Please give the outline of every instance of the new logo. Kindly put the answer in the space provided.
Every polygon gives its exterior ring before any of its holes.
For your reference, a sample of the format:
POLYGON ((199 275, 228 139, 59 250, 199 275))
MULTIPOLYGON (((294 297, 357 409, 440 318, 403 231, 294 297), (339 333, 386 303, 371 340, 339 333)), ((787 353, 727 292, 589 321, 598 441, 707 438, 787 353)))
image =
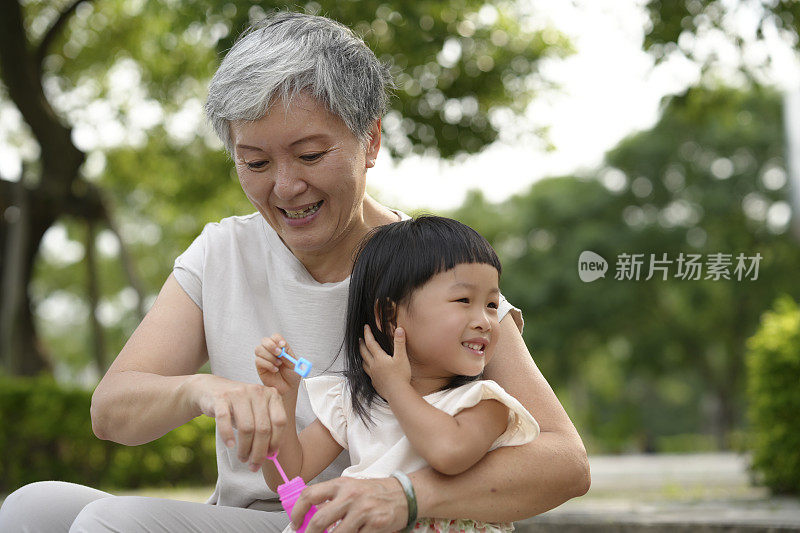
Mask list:
POLYGON ((578 266, 578 271, 580 279, 584 282, 592 282, 599 278, 604 277, 606 272, 608 269, 608 263, 603 257, 591 251, 584 251, 579 255, 578 266))

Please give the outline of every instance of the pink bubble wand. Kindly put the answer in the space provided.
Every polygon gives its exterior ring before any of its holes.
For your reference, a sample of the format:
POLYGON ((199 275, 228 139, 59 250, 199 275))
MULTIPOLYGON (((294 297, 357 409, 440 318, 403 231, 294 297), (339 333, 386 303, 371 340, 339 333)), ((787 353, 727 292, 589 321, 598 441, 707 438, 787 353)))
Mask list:
MULTIPOLYGON (((281 466, 277 460, 277 452, 267 456, 275 465, 284 483, 278 486, 277 490, 282 506, 290 517, 294 505, 299 498, 303 490, 307 486, 301 477, 297 476, 291 480, 289 480, 281 466)), ((306 514, 302 524, 298 530, 298 533, 304 533, 311 519, 318 509, 315 505, 311 505, 310 509, 306 514)), ((327 533, 327 529, 322 532, 327 533)))

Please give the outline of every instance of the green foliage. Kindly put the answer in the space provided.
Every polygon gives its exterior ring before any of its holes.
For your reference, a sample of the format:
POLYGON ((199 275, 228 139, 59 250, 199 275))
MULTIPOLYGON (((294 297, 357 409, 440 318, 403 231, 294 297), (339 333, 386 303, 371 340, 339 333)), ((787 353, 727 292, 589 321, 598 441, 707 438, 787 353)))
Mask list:
POLYGON ((745 2, 732 2, 725 0, 649 0, 645 5, 651 22, 646 29, 644 48, 653 54, 657 61, 665 60, 673 54, 682 54, 700 63, 705 70, 721 63, 730 65, 732 54, 743 74, 759 79, 773 59, 769 50, 778 38, 798 49, 800 29, 800 3, 795 0, 757 0, 745 2), (711 54, 705 46, 695 46, 697 39, 707 39, 717 47, 711 54), (724 53, 720 53, 720 42, 731 45, 724 48, 724 53), (752 54, 757 49, 762 53, 752 54))
POLYGON ((565 177, 542 180, 532 186, 530 190, 499 205, 489 205, 476 194, 453 215, 482 232, 497 249, 503 263, 502 290, 512 303, 523 310, 525 318, 524 338, 535 361, 566 407, 591 453, 615 453, 654 448, 657 436, 703 431, 703 420, 696 408, 703 384, 689 373, 679 371, 670 363, 668 354, 661 355, 660 339, 668 336, 654 302, 658 297, 658 282, 615 282, 613 278, 613 257, 621 251, 649 253, 652 245, 666 238, 657 231, 641 236, 627 225, 621 214, 626 204, 595 180, 565 177), (612 261, 607 277, 587 285, 577 276, 577 260, 582 250, 591 250, 612 261))
POLYGON ((42 480, 64 480, 110 489, 133 488, 145 486, 174 486, 180 484, 212 484, 217 477, 213 418, 200 417, 148 444, 133 447, 123 446, 96 438, 92 432, 89 411, 91 394, 84 390, 62 388, 50 378, 23 379, 2 377, 0 381, 0 448, 3 458, 0 462, 0 493, 8 493, 25 484, 42 480))
MULTIPOLYGON (((779 96, 757 87, 734 89, 703 87, 664 102, 662 119, 650 130, 629 137, 607 156, 607 168, 587 175, 544 179, 525 193, 495 206, 474 192, 453 215, 484 233, 499 251, 504 267, 502 291, 526 313, 524 337, 537 362, 593 451, 708 449, 711 433, 717 446, 731 445, 744 406, 744 340, 755 331, 759 316, 782 291, 800 297, 795 275, 800 267, 800 252, 783 229, 768 225, 766 210, 786 197, 787 188, 765 178, 785 175, 779 96), (614 280, 614 258, 622 252, 676 256, 680 253, 760 253, 763 257, 758 281, 614 280), (586 285, 576 276, 577 257, 583 249, 595 251, 611 262, 606 278, 586 285), (621 175, 620 188, 607 187, 609 172, 621 175)), ((487 114, 493 106, 520 109, 534 95, 523 81, 545 55, 567 53, 569 44, 551 30, 524 31, 510 4, 497 4, 495 21, 486 24, 476 15, 485 4, 468 0, 429 0, 391 5, 375 2, 308 2, 305 9, 326 14, 354 28, 382 58, 396 65, 398 88, 386 121, 386 146, 397 154, 435 150, 443 157, 476 150, 496 137, 487 114), (444 64, 436 57, 448 41, 462 50, 454 64, 444 64), (458 120, 444 113, 447 102, 461 105, 458 120), (389 140, 394 127, 406 141, 389 140)), ((128 62, 140 76, 145 97, 157 101, 167 117, 191 100, 202 101, 207 80, 236 34, 270 5, 233 0, 227 3, 163 0, 128 2, 98 0, 82 4, 45 61, 45 76, 62 92, 79 88, 89 101, 110 95, 112 67, 128 62)), ((200 132, 189 140, 175 139, 161 123, 144 130, 144 141, 97 151, 105 163, 95 178, 109 192, 147 293, 152 297, 168 275, 172 262, 207 222, 252 211, 236 181, 230 160, 200 132)), ((100 281, 105 303, 120 304, 120 318, 105 322, 109 355, 116 354, 139 321, 132 310, 121 303, 128 284, 115 255, 100 257, 100 281)), ((86 266, 47 258, 38 262, 32 292, 37 305, 57 294, 84 304, 86 266)), ((40 316, 42 331, 59 364, 77 370, 88 363, 89 330, 73 306, 78 320, 59 321, 40 316)), ((720 1, 650 2, 654 23, 647 46, 667 45, 699 20, 698 13, 720 8, 720 1)), ((54 18, 54 2, 33 0, 24 4, 31 33, 54 18)), ((135 100, 113 103, 121 125, 129 126, 135 100)), ((84 227, 66 219, 68 238, 83 242, 84 227)), ((778 2, 776 9, 794 9, 788 2, 778 2)))
POLYGON ((748 340, 747 371, 748 414, 752 428, 753 468, 773 492, 800 494, 800 428, 797 422, 797 415, 800 410, 800 310, 797 303, 790 297, 781 297, 775 304, 772 310, 763 314, 758 332, 748 340))
POLYGON ((629 137, 607 155, 607 167, 588 176, 541 179, 526 192, 497 205, 488 204, 480 194, 472 194, 453 215, 486 235, 501 257, 504 269, 500 286, 505 295, 525 313, 524 337, 539 368, 566 404, 577 427, 597 451, 684 449, 691 439, 681 440, 681 435, 700 435, 692 441, 706 449, 702 435, 713 435, 717 448, 730 448, 744 417, 744 342, 757 328, 759 316, 781 292, 800 297, 796 278, 800 265, 800 250, 782 225, 769 225, 768 208, 787 198, 779 97, 770 91, 696 88, 666 102, 661 120, 650 130, 629 137), (649 255, 676 260, 680 253, 710 254, 718 253, 751 255, 762 254, 758 279, 683 280, 675 277, 677 265, 671 264, 668 279, 646 279, 649 255), (609 261, 606 278, 584 284, 577 275, 577 259, 583 250, 592 250, 609 261), (621 253, 646 254, 640 281, 615 280, 615 258, 621 253))
MULTIPOLYGON (((564 56, 573 50, 561 33, 520 15, 514 3, 467 0, 430 0, 389 4, 379 1, 311 2, 295 5, 234 0, 224 2, 159 0, 97 0, 81 3, 48 49, 42 68, 55 111, 74 126, 94 126, 98 116, 87 109, 110 109, 110 121, 126 133, 119 142, 102 139, 90 153, 85 178, 104 188, 145 294, 145 310, 169 274, 173 262, 209 222, 254 211, 240 189, 232 164, 205 127, 199 127, 185 139, 170 133, 169 124, 180 123, 189 112, 200 123, 207 85, 223 56, 243 29, 272 9, 289 9, 326 15, 354 29, 382 60, 392 64, 397 86, 384 122, 384 148, 399 157, 412 153, 436 153, 445 158, 480 150, 498 136, 489 112, 501 107, 520 112, 545 82, 537 75, 542 58, 564 56), (458 52, 448 59, 442 52, 445 46, 458 52), (152 111, 156 117, 151 122, 139 120, 152 111)), ((83 372, 90 360, 91 335, 85 261, 82 256, 72 261, 40 254, 30 288, 39 330, 61 379, 92 381, 83 372)), ((100 252, 98 262, 106 361, 112 360, 139 322, 119 252, 100 252)), ((23 3, 26 27, 32 43, 37 43, 59 14, 72 4, 71 0, 30 0, 23 3)), ((81 221, 60 219, 69 239, 85 245, 86 228, 81 221)), ((23 129, 8 137, 23 140, 30 136, 23 129)))
MULTIPOLYGON (((398 88, 390 106, 397 112, 393 121, 405 141, 396 144, 387 140, 386 147, 398 156, 432 149, 444 158, 475 152, 496 139, 497 131, 489 119, 489 110, 506 106, 520 113, 535 94, 525 77, 537 74, 541 58, 563 56, 573 51, 567 38, 551 28, 525 29, 525 21, 513 3, 472 0, 431 0, 390 4, 377 0, 324 1, 290 5, 280 2, 255 3, 250 0, 206 1, 145 0, 137 1, 98 0, 81 5, 47 56, 46 68, 64 92, 81 85, 91 95, 105 98, 111 86, 110 67, 123 61, 133 62, 147 95, 172 112, 191 98, 204 99, 206 85, 222 57, 243 29, 272 9, 287 9, 324 15, 348 25, 367 42, 379 58, 393 65, 398 88), (459 51, 449 60, 439 59, 446 42, 449 49, 459 51), (446 104, 459 109, 459 113, 445 113, 446 104)), ((54 18, 57 9, 50 0, 25 1, 26 18, 31 34, 54 18)), ((136 110, 124 105, 117 108, 123 120, 136 110)))
POLYGON ((656 447, 659 453, 670 453, 668 454, 681 453, 713 452, 717 450, 717 444, 712 436, 700 434, 678 434, 658 437, 656 440, 656 447))

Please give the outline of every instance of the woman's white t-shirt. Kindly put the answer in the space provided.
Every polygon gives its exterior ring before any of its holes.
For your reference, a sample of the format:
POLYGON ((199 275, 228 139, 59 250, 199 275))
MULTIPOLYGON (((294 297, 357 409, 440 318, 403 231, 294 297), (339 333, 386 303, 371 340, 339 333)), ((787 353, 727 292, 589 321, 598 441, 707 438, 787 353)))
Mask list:
MULTIPOLYGON (((249 215, 231 217, 207 225, 187 250, 175 260, 173 273, 179 284, 202 311, 210 365, 213 374, 245 383, 260 383, 254 364, 254 350, 263 337, 278 333, 284 336, 296 354, 313 362, 312 376, 341 371, 344 363, 343 342, 349 278, 336 283, 318 283, 307 271, 258 212, 249 215)), ((280 510, 276 495, 268 488, 260 472, 252 472, 238 460, 235 448, 229 450, 216 432, 218 478, 215 490, 208 503, 230 506, 280 510)), ((296 414, 299 431, 315 419, 306 391, 301 387, 296 414)), ((319 481, 338 477, 350 463, 345 451, 315 480, 319 481)), ((498 315, 501 320, 509 310, 521 331, 523 325, 521 312, 501 297, 498 315)), ((401 218, 408 219, 407 215, 397 212, 401 218)))

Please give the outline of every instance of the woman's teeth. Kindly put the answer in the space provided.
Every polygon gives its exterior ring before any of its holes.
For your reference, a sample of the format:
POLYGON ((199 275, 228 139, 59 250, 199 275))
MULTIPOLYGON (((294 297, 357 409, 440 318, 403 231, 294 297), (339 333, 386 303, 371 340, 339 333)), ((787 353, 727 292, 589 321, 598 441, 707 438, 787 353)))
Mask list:
POLYGON ((321 201, 303 210, 295 211, 283 210, 287 217, 297 219, 306 217, 316 212, 321 206, 323 201, 321 201))
POLYGON ((468 343, 464 342, 466 343, 462 343, 462 345, 468 348, 478 351, 483 351, 483 345, 481 344, 468 343))

